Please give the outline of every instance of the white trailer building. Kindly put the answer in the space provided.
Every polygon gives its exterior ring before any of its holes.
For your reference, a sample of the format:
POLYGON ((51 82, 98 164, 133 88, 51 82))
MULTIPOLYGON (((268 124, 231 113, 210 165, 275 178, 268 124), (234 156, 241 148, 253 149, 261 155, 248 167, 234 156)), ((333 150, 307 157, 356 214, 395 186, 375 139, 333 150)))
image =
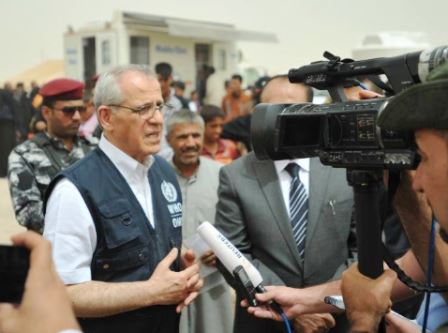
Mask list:
POLYGON ((173 64, 175 77, 186 82, 187 87, 194 88, 199 70, 205 65, 214 66, 217 75, 225 80, 238 70, 239 55, 236 45, 236 40, 263 42, 277 42, 275 34, 237 30, 233 25, 175 18, 146 14, 116 11, 112 21, 103 24, 89 25, 76 31, 69 29, 64 36, 64 62, 65 74, 69 77, 87 82, 94 76, 119 64, 148 64, 153 70, 156 63, 164 61, 173 64))

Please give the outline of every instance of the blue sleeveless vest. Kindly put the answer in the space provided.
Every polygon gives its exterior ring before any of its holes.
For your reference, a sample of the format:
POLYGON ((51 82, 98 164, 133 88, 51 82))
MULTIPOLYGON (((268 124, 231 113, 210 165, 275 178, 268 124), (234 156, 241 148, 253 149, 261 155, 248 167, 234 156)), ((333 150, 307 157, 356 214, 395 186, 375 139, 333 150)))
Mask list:
MULTIPOLYGON (((61 173, 52 181, 47 191, 44 205, 58 181, 65 177, 75 185, 81 194, 94 221, 97 234, 97 246, 94 252, 91 264, 92 280, 111 282, 140 281, 149 279, 157 265, 173 247, 181 248, 182 236, 181 232, 182 204, 181 192, 175 174, 167 162, 157 155, 148 173, 152 196, 155 224, 155 228, 152 227, 131 189, 119 171, 100 149, 96 149, 90 154, 61 173)), ((159 305, 101 318, 78 318, 84 333, 112 333, 116 332, 143 333, 158 332, 175 333, 179 332, 179 316, 175 311, 175 305, 164 306, 159 305)), ((171 269, 179 272, 180 264, 178 259, 171 269)))

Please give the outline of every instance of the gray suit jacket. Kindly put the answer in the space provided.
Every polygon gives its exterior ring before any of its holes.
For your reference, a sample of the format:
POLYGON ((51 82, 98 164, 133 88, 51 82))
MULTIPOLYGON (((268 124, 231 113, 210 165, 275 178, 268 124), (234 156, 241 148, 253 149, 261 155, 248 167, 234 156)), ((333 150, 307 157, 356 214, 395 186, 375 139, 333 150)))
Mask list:
MULTIPOLYGON (((355 259, 352 255, 356 248, 353 232, 354 224, 351 218, 353 207, 353 191, 346 183, 346 169, 335 169, 322 165, 316 157, 310 160, 310 180, 309 209, 304 263, 299 257, 288 215, 283 199, 275 167, 273 161, 259 161, 252 152, 221 169, 216 218, 216 225, 240 251, 244 253, 261 272, 265 285, 286 285, 292 287, 304 287, 322 283, 339 277, 343 270, 355 259)), ((250 317, 237 305, 234 332, 278 332, 273 327, 267 328, 271 324, 250 317)), ((280 325, 279 333, 284 329, 280 325)))

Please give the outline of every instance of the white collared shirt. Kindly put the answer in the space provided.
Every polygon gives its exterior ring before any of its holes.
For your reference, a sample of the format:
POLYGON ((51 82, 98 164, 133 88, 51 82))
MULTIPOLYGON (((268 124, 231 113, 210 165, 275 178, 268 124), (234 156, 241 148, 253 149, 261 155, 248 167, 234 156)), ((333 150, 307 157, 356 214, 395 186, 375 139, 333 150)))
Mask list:
MULTIPOLYGON (((91 215, 81 195, 75 185, 67 179, 63 179, 57 183, 48 200, 45 218, 44 235, 53 245, 53 257, 57 271, 65 284, 76 284, 92 280, 90 266, 97 243, 97 236, 95 226, 91 215)), ((109 142, 103 135, 98 146, 113 163, 126 180, 152 225, 154 225, 152 198, 147 172, 153 161, 152 155, 142 164, 132 158, 109 142)))
POLYGON ((142 164, 128 155, 108 141, 103 135, 100 140, 99 147, 112 162, 119 171, 126 181, 143 209, 144 212, 153 227, 155 226, 153 215, 152 196, 148 176, 148 171, 153 162, 153 156, 148 156, 143 165, 142 164))
POLYGON ((289 204, 289 194, 292 178, 288 172, 284 168, 290 163, 295 163, 300 166, 299 177, 305 188, 306 192, 309 197, 310 177, 310 158, 303 158, 305 159, 285 160, 280 160, 274 161, 274 163, 278 178, 285 206, 289 215, 290 211, 289 204))

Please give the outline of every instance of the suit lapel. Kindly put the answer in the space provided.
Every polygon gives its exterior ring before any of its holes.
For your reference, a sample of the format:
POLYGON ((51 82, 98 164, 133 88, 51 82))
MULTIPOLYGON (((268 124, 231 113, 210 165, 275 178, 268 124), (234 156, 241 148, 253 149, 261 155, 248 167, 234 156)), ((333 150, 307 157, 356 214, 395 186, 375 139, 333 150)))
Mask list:
POLYGON ((328 186, 329 180, 329 175, 330 169, 321 164, 318 158, 312 158, 310 161, 310 186, 308 222, 306 234, 306 240, 305 257, 306 255, 306 248, 308 248, 317 225, 324 205, 326 204, 326 194, 328 186))
POLYGON ((301 267, 301 262, 295 241, 292 235, 291 227, 289 224, 289 217, 284 202, 277 174, 274 165, 272 161, 260 161, 255 159, 252 164, 260 186, 266 200, 268 206, 274 218, 285 241, 287 246, 295 259, 296 263, 301 267))

